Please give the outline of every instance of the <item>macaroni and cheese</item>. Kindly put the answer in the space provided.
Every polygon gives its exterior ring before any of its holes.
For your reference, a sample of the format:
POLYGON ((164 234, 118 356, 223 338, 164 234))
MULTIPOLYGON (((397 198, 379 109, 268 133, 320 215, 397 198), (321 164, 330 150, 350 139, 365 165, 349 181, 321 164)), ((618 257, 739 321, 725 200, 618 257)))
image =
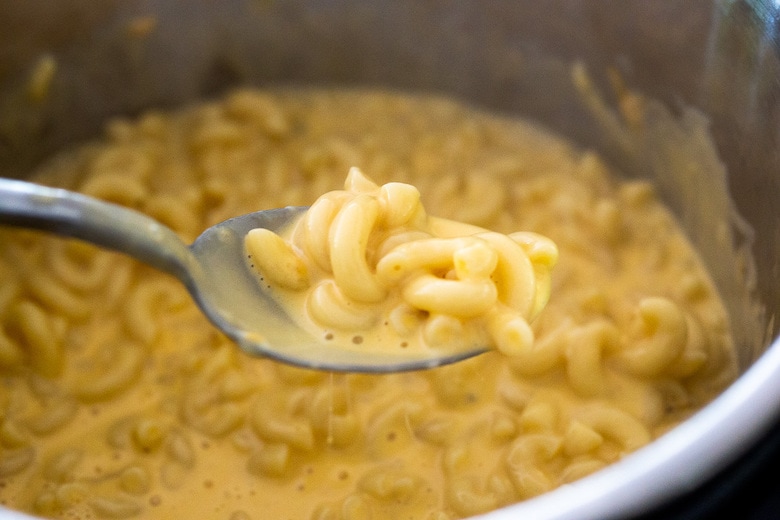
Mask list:
POLYGON ((435 350, 448 354, 467 348, 493 347, 508 356, 532 349, 534 335, 528 323, 541 311, 549 298, 550 272, 557 259, 557 249, 551 240, 534 233, 520 231, 507 236, 468 224, 428 216, 420 201, 420 193, 410 184, 388 183, 380 187, 356 168, 351 168, 343 190, 332 191, 318 198, 297 224, 281 236, 263 227, 251 230, 244 239, 249 261, 262 280, 261 284, 284 308, 289 315, 326 344, 340 333, 351 334, 353 345, 393 352, 415 348, 435 350))
MULTIPOLYGON (((621 179, 592 151, 582 150, 528 122, 486 114, 445 99, 375 91, 299 90, 240 91, 218 100, 170 112, 151 111, 137 118, 112 120, 102 138, 54 159, 34 174, 34 181, 76 190, 144 212, 173 228, 188 242, 215 222, 260 209, 312 205, 320 195, 338 189, 351 166, 369 173, 381 185, 392 181, 417 186, 427 212, 481 228, 481 241, 450 237, 388 243, 379 256, 387 263, 366 269, 362 244, 347 243, 343 259, 324 253, 342 230, 328 203, 318 204, 300 239, 312 253, 310 262, 275 274, 274 284, 303 287, 331 264, 337 284, 327 283, 313 295, 312 317, 354 331, 374 322, 373 306, 386 295, 378 277, 407 280, 410 299, 443 319, 433 325, 450 337, 450 319, 490 305, 471 306, 419 290, 428 282, 450 281, 446 274, 433 280, 416 266, 428 262, 428 240, 435 240, 457 276, 480 281, 510 246, 501 234, 528 231, 514 241, 537 268, 499 276, 538 280, 535 293, 506 294, 510 286, 496 285, 497 301, 517 301, 535 339, 508 357, 494 351, 460 363, 426 371, 382 375, 321 373, 246 356, 207 322, 178 282, 128 258, 81 243, 27 231, 0 229, 0 506, 59 519, 128 518, 308 519, 394 519, 446 520, 466 517, 532 497, 603 468, 655 439, 705 405, 737 376, 728 318, 713 283, 675 221, 646 181, 621 179), (560 253, 552 272, 553 249, 541 236, 549 237, 560 253), (468 251, 462 264, 452 255, 462 247, 468 251)), ((416 192, 396 184, 384 196, 405 201, 389 218, 393 225, 415 217, 416 192)), ((351 206, 362 217, 382 202, 374 195, 351 206)), ((387 318, 403 331, 410 318, 404 307, 387 318)), ((346 232, 366 234, 367 220, 344 222, 346 232)), ((481 294, 479 282, 459 288, 443 283, 447 291, 481 294)), ((355 188, 376 194, 376 188, 355 174, 355 188)))

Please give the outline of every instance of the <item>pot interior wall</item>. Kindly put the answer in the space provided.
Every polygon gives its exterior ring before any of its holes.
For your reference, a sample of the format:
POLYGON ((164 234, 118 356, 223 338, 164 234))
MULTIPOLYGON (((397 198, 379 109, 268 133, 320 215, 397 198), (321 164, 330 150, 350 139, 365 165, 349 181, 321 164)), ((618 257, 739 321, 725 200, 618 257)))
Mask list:
POLYGON ((707 246, 719 229, 708 217, 711 207, 679 194, 675 181, 660 188, 697 244, 708 250, 704 256, 730 306, 740 342, 742 368, 747 367, 778 333, 780 301, 780 180, 778 78, 780 74, 775 37, 777 9, 766 2, 681 0, 663 2, 588 0, 554 0, 546 2, 478 1, 385 2, 236 0, 140 1, 31 0, 0 5, 0 33, 0 176, 24 176, 32 166, 58 149, 97 134, 102 123, 114 114, 135 114, 148 107, 172 107, 242 84, 265 85, 271 84, 366 85, 447 93, 484 107, 533 118, 584 145, 596 148, 628 174, 656 176, 661 165, 647 166, 659 151, 645 145, 640 154, 615 151, 615 135, 599 131, 599 122, 572 81, 572 63, 582 63, 608 102, 615 102, 608 79, 617 73, 627 85, 665 103, 672 116, 686 116, 685 106, 697 107, 711 118, 712 139, 729 173, 726 178, 717 160, 695 181, 706 192, 727 184, 740 219, 731 219, 727 242, 707 246), (30 82, 50 57, 56 66, 45 96, 30 95, 30 82), (753 258, 723 256, 723 246, 732 249, 733 241, 753 258), (755 287, 760 310, 747 299, 755 287), (742 269, 733 268, 734 261, 745 261, 742 269))

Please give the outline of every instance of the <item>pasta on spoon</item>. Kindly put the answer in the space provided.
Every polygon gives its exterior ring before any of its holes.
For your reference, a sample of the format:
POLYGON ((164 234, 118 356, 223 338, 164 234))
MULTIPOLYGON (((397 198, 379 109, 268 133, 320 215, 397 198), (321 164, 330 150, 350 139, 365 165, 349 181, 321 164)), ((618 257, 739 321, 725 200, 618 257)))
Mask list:
POLYGON ((285 312, 326 346, 330 342, 353 345, 356 350, 377 349, 390 353, 421 349, 450 353, 471 350, 476 346, 490 347, 508 355, 522 354, 533 346, 533 334, 529 324, 545 306, 550 294, 550 273, 557 260, 558 249, 550 239, 530 231, 505 235, 467 224, 427 215, 415 186, 402 183, 376 184, 357 168, 350 169, 344 188, 322 195, 298 221, 278 234, 265 228, 252 229, 245 237, 246 256, 260 283, 285 312))

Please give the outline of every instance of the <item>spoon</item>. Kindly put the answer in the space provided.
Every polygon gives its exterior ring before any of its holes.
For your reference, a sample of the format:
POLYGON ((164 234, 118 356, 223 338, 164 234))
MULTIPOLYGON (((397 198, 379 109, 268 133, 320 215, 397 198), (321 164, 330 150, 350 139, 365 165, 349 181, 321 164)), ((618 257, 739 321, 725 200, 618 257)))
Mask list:
POLYGON ((251 229, 262 227, 277 232, 306 211, 307 207, 289 207, 256 212, 229 219, 206 230, 189 246, 183 243, 174 231, 151 218, 138 212, 67 190, 47 187, 18 180, 0 179, 0 224, 37 229, 63 236, 76 238, 129 255, 151 266, 174 276, 184 284, 194 300, 211 322, 250 355, 270 358, 297 366, 328 371, 378 373, 406 371, 431 368, 459 361, 484 352, 484 347, 454 352, 422 351, 404 349, 395 354, 373 351, 364 343, 365 350, 356 351, 354 346, 342 345, 332 340, 325 343, 300 327, 262 289, 245 261, 244 238, 251 229))

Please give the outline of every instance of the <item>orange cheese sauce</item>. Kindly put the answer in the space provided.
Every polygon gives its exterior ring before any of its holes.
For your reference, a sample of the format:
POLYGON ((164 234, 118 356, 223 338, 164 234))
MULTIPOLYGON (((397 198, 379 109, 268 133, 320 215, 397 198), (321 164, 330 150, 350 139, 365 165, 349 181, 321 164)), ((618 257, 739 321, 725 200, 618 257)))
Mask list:
POLYGON ((551 238, 560 251, 552 276, 549 302, 533 322, 534 348, 514 358, 492 352, 468 361, 429 371, 378 376, 311 372, 248 357, 211 327, 176 281, 124 257, 75 242, 17 230, 0 230, 0 505, 50 518, 259 519, 394 519, 446 520, 466 517, 529 498, 592 473, 652 441, 702 407, 735 378, 736 368, 728 318, 711 280, 681 230, 647 182, 620 180, 594 153, 581 150, 529 122, 496 117, 444 99, 371 91, 239 91, 219 100, 168 113, 150 112, 134 120, 113 120, 102 138, 52 160, 32 176, 35 181, 77 190, 145 212, 192 241, 202 229, 235 215, 284 205, 309 205, 321 194, 339 187, 348 168, 358 166, 379 182, 406 182, 418 188, 429 213, 504 233, 523 229, 551 238))

